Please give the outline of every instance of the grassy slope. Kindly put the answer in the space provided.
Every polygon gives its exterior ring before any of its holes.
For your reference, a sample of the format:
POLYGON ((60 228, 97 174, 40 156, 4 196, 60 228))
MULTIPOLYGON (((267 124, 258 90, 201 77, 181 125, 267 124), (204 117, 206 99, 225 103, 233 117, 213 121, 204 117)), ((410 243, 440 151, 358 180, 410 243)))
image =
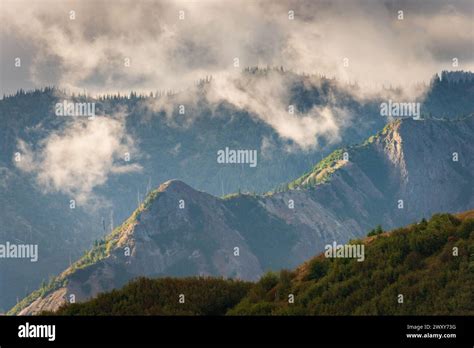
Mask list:
POLYGON ((257 284, 248 296, 228 314, 262 314, 285 315, 290 314, 313 315, 398 315, 431 314, 462 315, 474 313, 474 228, 473 211, 456 217, 449 214, 437 214, 428 222, 422 222, 373 237, 366 238, 365 261, 359 263, 354 259, 327 259, 321 255, 300 266, 297 270, 278 275, 267 275, 267 283, 273 283, 262 288, 257 284), (290 293, 295 295, 295 304, 288 304, 287 297, 290 293), (399 294, 403 294, 405 303, 399 304, 397 300, 399 294), (453 256, 453 247, 458 247, 459 255, 453 256))
POLYGON ((50 279, 48 282, 43 281, 43 282, 39 288, 31 293, 15 305, 7 314, 12 315, 18 314, 21 310, 29 305, 37 299, 46 295, 66 285, 68 280, 67 277, 79 269, 84 269, 109 256, 111 251, 120 240, 120 238, 124 232, 131 228, 136 224, 137 218, 144 210, 148 208, 151 203, 160 194, 156 189, 147 196, 142 204, 124 223, 117 227, 108 235, 104 239, 95 241, 93 246, 90 250, 86 251, 82 257, 74 263, 58 276, 50 279))
POLYGON ((64 315, 194 315, 223 315, 240 301, 249 290, 252 284, 248 282, 210 278, 203 278, 192 277, 188 278, 167 278, 155 279, 139 278, 128 284, 120 290, 114 290, 108 293, 101 294, 96 298, 87 302, 78 304, 70 304, 59 309, 57 314, 64 315), (184 303, 180 303, 180 295, 184 295, 184 303))
POLYGON ((211 278, 157 279, 139 279, 118 290, 114 290, 86 303, 66 305, 56 313, 62 315, 124 315, 128 314, 173 315, 191 314, 196 315, 374 315, 428 314, 474 315, 474 210, 453 216, 449 214, 435 214, 429 222, 424 221, 352 243, 365 243, 365 261, 359 263, 354 259, 327 259, 321 254, 292 271, 282 271, 278 273, 267 273, 257 284, 211 278), (187 296, 185 304, 178 304, 178 296, 182 293, 187 296), (288 294, 294 294, 296 303, 288 304, 288 294), (404 304, 396 302, 400 293, 404 296, 404 304), (458 256, 453 256, 453 247, 458 247, 458 256))
POLYGON ((288 183, 277 188, 275 191, 280 191, 291 190, 299 188, 309 188, 329 182, 332 175, 339 169, 347 164, 343 157, 345 152, 352 157, 356 153, 364 154, 361 150, 365 149, 379 138, 385 135, 400 124, 400 120, 396 120, 388 124, 380 131, 374 135, 369 137, 366 141, 361 144, 335 150, 330 154, 319 162, 308 172, 296 179, 288 183))

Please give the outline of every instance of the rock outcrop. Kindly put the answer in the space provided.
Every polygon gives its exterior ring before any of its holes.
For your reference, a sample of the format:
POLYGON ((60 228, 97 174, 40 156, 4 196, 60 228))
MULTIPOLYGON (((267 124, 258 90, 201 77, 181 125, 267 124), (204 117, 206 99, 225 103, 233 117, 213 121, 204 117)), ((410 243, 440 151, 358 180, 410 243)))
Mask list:
POLYGON ((467 210, 474 207, 473 185, 474 165, 472 136, 474 132, 474 117, 456 121, 421 121, 405 120, 392 122, 385 129, 362 144, 337 151, 319 164, 311 171, 289 185, 286 189, 264 195, 238 194, 220 198, 195 190, 181 181, 173 180, 167 182, 151 193, 133 215, 102 242, 58 277, 56 283, 40 296, 30 296, 13 309, 10 313, 33 314, 43 310, 54 310, 73 296, 76 301, 85 300, 105 291, 120 287, 131 279, 139 276, 158 277, 162 276, 209 275, 255 280, 269 269, 291 268, 323 250, 325 245, 333 242, 342 243, 365 235, 368 230, 380 223, 386 229, 405 225, 438 212, 454 212, 467 210))

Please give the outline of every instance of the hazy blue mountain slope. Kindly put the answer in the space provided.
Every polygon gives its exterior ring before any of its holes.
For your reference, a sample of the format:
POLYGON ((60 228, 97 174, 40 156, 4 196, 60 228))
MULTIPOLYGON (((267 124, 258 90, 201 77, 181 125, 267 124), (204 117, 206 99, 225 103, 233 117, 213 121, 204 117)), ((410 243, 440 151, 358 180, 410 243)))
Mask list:
MULTIPOLYGON (((16 299, 58 270, 64 268, 90 245, 110 232, 112 223, 116 226, 134 211, 150 189, 171 178, 177 178, 197 189, 219 196, 231 192, 264 192, 298 177, 336 148, 360 142, 381 129, 387 120, 379 114, 380 99, 359 101, 348 92, 347 87, 356 90, 357 86, 344 86, 335 80, 322 77, 316 79, 316 84, 308 84, 309 77, 279 70, 249 69, 241 76, 248 81, 258 81, 272 74, 280 75, 289 91, 289 101, 295 105, 297 113, 308 111, 314 106, 344 108, 352 120, 350 125, 342 129, 341 140, 330 144, 322 137, 320 148, 301 151, 290 142, 279 137, 275 130, 247 110, 239 109, 228 103, 209 104, 202 96, 213 81, 204 82, 194 89, 160 97, 140 97, 133 93, 129 96, 105 96, 101 99, 65 94, 57 89, 48 88, 44 90, 26 93, 22 91, 0 101, 0 166, 5 168, 2 174, 5 184, 0 189, 0 199, 5 207, 0 213, 0 221, 6 221, 0 228, 1 242, 23 240, 25 236, 33 236, 29 240, 39 244, 41 267, 25 265, 21 278, 9 265, 0 275, 3 279, 0 300, 0 310, 10 307, 16 299), (34 173, 25 173, 16 168, 13 160, 20 139, 28 143, 34 151, 39 150, 43 141, 53 134, 66 130, 76 121, 72 118, 54 116, 54 105, 65 98, 77 101, 96 101, 98 112, 114 115, 126 112, 125 125, 126 133, 134 139, 138 150, 132 157, 132 162, 142 166, 142 171, 109 176, 106 183, 97 187, 94 192, 103 199, 100 204, 80 206, 71 214, 68 195, 61 193, 43 193, 36 181, 34 173), (227 147, 237 149, 254 149, 258 151, 258 165, 254 168, 244 165, 216 163, 216 152, 227 147), (146 106, 153 102, 164 102, 175 106, 170 115, 146 106), (176 105, 189 98, 192 93, 193 104, 186 103, 186 115, 179 115, 176 105)), ((436 118, 446 117, 452 119, 474 112, 474 74, 450 72, 434 79, 421 106, 422 114, 436 118)), ((381 166, 368 157, 360 162, 362 173, 348 176, 344 170, 339 172, 349 181, 338 189, 326 193, 320 190, 319 199, 326 205, 331 205, 338 214, 344 214, 358 222, 360 217, 350 209, 352 201, 338 202, 339 197, 348 186, 358 186, 357 180, 367 180, 368 170, 381 166)), ((359 194, 373 215, 380 210, 380 205, 361 190, 359 194)), ((380 175, 372 181, 376 188, 391 176, 380 175)), ((397 189, 398 182, 394 180, 391 187, 397 189)), ((429 183, 422 183, 427 191, 429 183)), ((464 200, 468 199, 466 190, 464 200)))
POLYGON ((474 267, 474 210, 458 214, 435 214, 431 218, 387 232, 352 241, 357 245, 364 245, 364 262, 359 262, 357 258, 341 258, 331 259, 322 254, 315 256, 291 271, 268 272, 257 283, 244 283, 240 281, 198 277, 188 278, 140 278, 132 281, 122 288, 101 294, 97 297, 83 303, 66 304, 57 311, 40 313, 44 315, 248 315, 468 315, 474 313, 473 301, 474 267), (176 294, 186 294, 186 303, 179 303, 176 299, 176 294), (403 294, 403 304, 397 301, 403 294), (455 247, 459 253, 452 254, 455 247))
POLYGON ((150 194, 145 201, 128 220, 75 264, 60 275, 50 286, 24 300, 13 312, 26 314, 57 308, 70 294, 80 301, 123 285, 128 280, 137 276, 194 275, 219 275, 244 279, 257 279, 264 271, 293 267, 322 250, 327 243, 343 243, 366 234, 369 229, 378 224, 387 229, 405 225, 439 211, 463 211, 474 205, 472 190, 474 179, 472 135, 474 131, 474 116, 455 121, 419 121, 407 120, 393 122, 362 144, 337 151, 315 166, 313 170, 276 192, 263 195, 238 194, 220 198, 195 190, 178 180, 168 181, 150 194), (453 161, 453 152, 458 152, 458 161, 453 161), (344 161, 344 151, 349 155, 344 161))

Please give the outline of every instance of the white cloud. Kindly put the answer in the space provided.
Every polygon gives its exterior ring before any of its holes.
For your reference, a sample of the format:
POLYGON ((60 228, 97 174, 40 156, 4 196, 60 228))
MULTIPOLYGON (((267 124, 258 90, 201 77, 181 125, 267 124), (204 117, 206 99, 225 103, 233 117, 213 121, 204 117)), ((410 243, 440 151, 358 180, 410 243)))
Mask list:
POLYGON ((63 130, 52 134, 40 142, 39 150, 33 151, 24 141, 19 140, 18 145, 22 155, 22 161, 16 162, 19 169, 35 174, 38 184, 47 192, 62 192, 79 202, 87 202, 92 196, 94 188, 105 183, 110 174, 118 174, 142 170, 138 164, 129 164, 124 161, 125 153, 135 153, 136 149, 132 138, 126 135, 123 121, 120 117, 116 118, 104 117, 100 116, 90 120, 77 119, 72 122, 70 126, 63 130))
MULTIPOLYGON (((106 0, 77 2, 73 1, 4 1, 2 5, 0 36, 2 42, 9 42, 4 52, 23 52, 25 65, 35 86, 55 84, 74 89, 96 92, 169 89, 182 90, 201 77, 233 71, 233 58, 238 57, 242 67, 274 65, 301 72, 324 74, 360 84, 368 91, 379 90, 381 84, 408 85, 429 79, 433 74, 443 69, 452 69, 452 57, 459 57, 460 69, 473 70, 474 58, 472 48, 473 1, 427 2, 383 1, 250 1, 246 0, 222 1, 113 1, 106 0), (287 14, 290 9, 295 11, 295 20, 289 20, 287 14), (404 20, 398 20, 396 12, 404 9, 404 20), (70 10, 76 11, 76 20, 69 20, 70 10), (184 10, 185 20, 178 20, 179 10, 184 10), (130 58, 131 67, 124 67, 124 58, 130 58), (343 58, 349 58, 349 67, 343 67, 343 58), (55 67, 56 74, 51 72, 51 66, 55 67)), ((18 74, 13 67, 6 74, 18 74)))
POLYGON ((349 116, 344 110, 334 107, 314 107, 305 113, 299 114, 295 105, 293 114, 289 112, 290 101, 289 88, 289 82, 278 71, 270 71, 257 79, 247 75, 237 78, 231 75, 214 80, 212 85, 208 92, 207 97, 210 102, 216 104, 225 101, 254 115, 274 129, 282 138, 293 141, 302 148, 306 149, 317 146, 319 137, 323 137, 330 142, 339 140, 339 133, 341 128, 349 123, 349 116))
MULTIPOLYGON (((70 89, 95 93, 168 90, 185 90, 200 78, 212 75, 214 80, 207 97, 210 101, 225 101, 250 112, 275 129, 281 137, 292 140, 303 148, 316 146, 320 136, 332 141, 338 139, 340 129, 346 125, 345 112, 336 108, 314 108, 301 115, 288 115, 287 85, 274 76, 257 82, 239 81, 233 76, 247 66, 281 66, 292 71, 326 75, 344 82, 358 83, 360 89, 347 91, 358 98, 372 98, 383 90, 382 85, 400 86, 411 99, 424 91, 414 87, 418 82, 427 82, 439 70, 452 70, 452 58, 458 58, 460 65, 455 69, 474 70, 474 53, 472 49, 473 19, 472 1, 456 0, 448 3, 420 1, 375 1, 367 0, 345 1, 252 1, 244 0, 222 1, 114 1, 104 0, 79 2, 53 0, 46 2, 4 1, 1 15, 0 40, 8 45, 2 51, 13 55, 22 53, 25 63, 22 69, 27 69, 34 86, 59 85, 70 89), (295 20, 288 20, 288 10, 295 10, 295 20), (398 10, 404 10, 404 20, 397 20, 398 10), (239 58, 240 68, 233 68, 233 58, 239 58), (69 20, 70 10, 75 10, 76 20, 69 20), (180 10, 184 11, 184 21, 178 18, 180 10), (123 63, 126 58, 131 59, 129 68, 123 63), (348 58, 349 66, 343 66, 344 58, 348 58)), ((190 92, 171 98, 152 100, 148 106, 154 110, 164 110, 171 125, 173 120, 170 116, 179 102, 188 105, 195 103, 190 92)), ((7 64, 4 72, 11 81, 19 76, 12 64, 7 64)))

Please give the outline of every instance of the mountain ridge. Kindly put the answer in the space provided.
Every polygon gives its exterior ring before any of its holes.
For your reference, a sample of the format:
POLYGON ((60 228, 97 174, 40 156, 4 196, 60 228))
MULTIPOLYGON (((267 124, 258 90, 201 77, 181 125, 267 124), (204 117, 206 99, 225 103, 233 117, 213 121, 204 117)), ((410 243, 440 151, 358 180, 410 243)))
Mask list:
MULTIPOLYGON (((359 143, 383 127, 388 120, 380 115, 379 98, 359 100, 346 91, 358 87, 352 85, 344 87, 340 81, 320 76, 251 68, 241 76, 245 79, 261 79, 270 74, 282 75, 284 80, 292 83, 288 84, 289 102, 295 106, 295 117, 315 107, 346 108, 352 121, 341 135, 341 139, 332 144, 320 142, 320 148, 310 151, 299 151, 250 110, 233 106, 228 103, 199 103, 193 108, 188 103, 185 91, 178 96, 162 92, 144 96, 133 92, 126 95, 103 95, 95 99, 86 94, 73 94, 56 87, 50 87, 27 92, 23 90, 0 101, 0 172, 0 204, 6 207, 0 214, 0 238, 5 242, 17 239, 27 243, 41 245, 37 267, 32 270, 26 262, 6 260, 0 264, 0 312, 4 312, 41 283, 65 269, 97 240, 102 238, 111 231, 117 222, 125 221, 137 207, 151 187, 155 187, 170 178, 176 177, 196 188, 215 195, 225 195, 239 190, 264 193, 299 176, 332 151, 348 144, 359 143), (14 159, 17 152, 23 153, 19 141, 25 141, 36 155, 43 153, 45 140, 61 136, 75 124, 75 118, 55 117, 54 104, 66 100, 74 102, 95 102, 97 113, 110 115, 110 121, 122 122, 127 134, 136 139, 139 153, 131 154, 131 163, 142 166, 143 170, 139 172, 109 175, 105 183, 94 188, 94 195, 101 199, 99 204, 86 205, 78 204, 75 210, 69 209, 70 200, 75 198, 73 193, 61 191, 64 186, 45 192, 44 187, 37 182, 39 172, 25 172, 19 169, 14 159), (228 146, 236 149, 249 148, 259 150, 257 168, 229 164, 223 165, 216 163, 215 152, 228 146), (175 107, 170 109, 158 110, 142 107, 156 102, 175 107), (186 105, 186 115, 179 115, 177 107, 181 104, 186 105), (129 114, 124 119, 114 118, 114 114, 123 115, 124 109, 129 114)), ((455 119, 474 112, 474 73, 449 72, 436 75, 429 85, 427 95, 419 100, 422 114, 427 117, 455 119)), ((397 89, 381 88, 382 94, 387 91, 397 94, 397 89)), ((200 89, 209 88, 209 83, 202 82, 200 89)), ((287 111, 285 102, 281 110, 287 111)), ((119 165, 126 164, 119 159, 119 165)))
POLYGON ((89 264, 80 271, 64 275, 70 283, 61 285, 52 292, 28 299, 9 313, 29 314, 51 309, 43 297, 55 296, 61 287, 81 301, 122 285, 131 278, 142 275, 153 276, 203 274, 254 280, 265 271, 293 267, 323 248, 326 243, 333 241, 344 242, 358 237, 370 228, 381 223, 389 228, 403 225, 448 206, 450 211, 474 206, 470 193, 473 169, 471 161, 464 155, 473 153, 468 140, 474 127, 473 116, 459 121, 398 121, 389 126, 376 137, 357 147, 349 150, 349 161, 332 173, 328 180, 315 185, 262 195, 240 194, 223 199, 195 190, 180 181, 172 180, 160 185, 116 232, 111 234, 111 238, 94 249, 101 251, 89 253, 89 264), (424 176, 436 173, 429 183, 438 182, 452 183, 447 188, 425 191, 424 176), (420 151, 437 159, 419 167, 420 151), (449 163, 453 148, 460 152, 459 163, 449 163), (398 198, 405 198, 407 207, 397 210, 398 198), (453 141, 439 146, 438 138, 453 141), (129 248, 130 256, 123 256, 125 247, 129 248), (183 209, 178 208, 181 200, 184 204, 183 209), (237 246, 239 256, 233 255, 237 246), (413 146, 420 141, 424 146, 413 146))
POLYGON ((388 232, 379 231, 374 235, 351 241, 349 245, 365 245, 365 258, 362 262, 349 258, 330 258, 324 253, 315 256, 292 270, 282 270, 277 273, 267 273, 256 283, 203 277, 150 279, 141 277, 131 281, 121 289, 101 294, 95 298, 79 304, 64 304, 55 312, 44 312, 40 315, 246 315, 441 315, 468 315, 473 313, 474 250, 472 246, 474 235, 474 210, 456 214, 434 214, 429 221, 423 219, 413 224, 388 232), (185 296, 186 301, 181 304, 178 300, 179 296, 185 296))

